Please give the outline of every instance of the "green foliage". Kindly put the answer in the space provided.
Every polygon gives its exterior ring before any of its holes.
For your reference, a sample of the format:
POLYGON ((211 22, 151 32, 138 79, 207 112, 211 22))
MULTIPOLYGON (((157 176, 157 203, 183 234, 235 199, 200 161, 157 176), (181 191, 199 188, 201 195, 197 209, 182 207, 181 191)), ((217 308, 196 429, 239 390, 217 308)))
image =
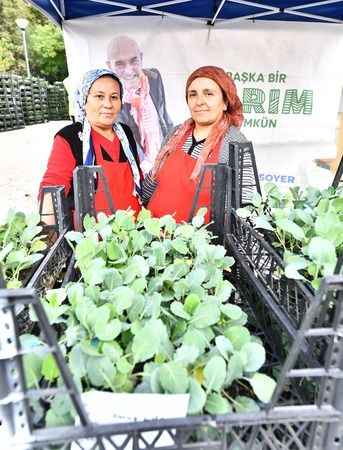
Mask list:
POLYGON ((37 348, 38 349, 44 345, 36 336, 34 336, 27 334, 22 334, 20 338, 21 345, 24 351, 32 351, 32 352, 25 354, 23 358, 23 362, 25 373, 26 379, 26 383, 28 388, 36 388, 39 386, 39 382, 43 376, 42 371, 43 358, 42 354, 37 352, 37 348))
POLYGON ((50 82, 57 81, 62 81, 67 75, 66 60, 62 33, 60 29, 52 23, 36 9, 24 2, 24 0, 2 0, 0 3, 0 21, 1 25, 0 34, 0 71, 13 72, 22 75, 26 75, 26 68, 23 47, 22 34, 14 21, 18 18, 25 18, 29 21, 29 25, 26 31, 28 52, 31 71, 32 75, 47 78, 50 82))
POLYGON ((0 37, 0 72, 5 72, 9 71, 13 69, 16 63, 16 61, 12 51, 12 46, 8 39, 4 37, 0 37))
POLYGON ((23 0, 2 0, 0 3, 0 21, 1 25, 0 30, 0 51, 0 64, 0 71, 15 71, 24 74, 25 68, 25 63, 23 51, 23 46, 21 33, 16 24, 15 21, 18 17, 29 18, 30 10, 23 0))
MULTIPOLYGON (((265 361, 264 347, 255 341, 245 326, 247 316, 238 306, 228 303, 233 287, 224 278, 224 267, 227 271, 235 261, 226 255, 223 247, 211 244, 212 235, 201 224, 202 215, 197 216, 196 225, 177 225, 171 215, 152 220, 148 211, 143 210, 135 220, 133 212, 119 211, 112 217, 98 215, 98 222, 89 218, 84 219, 86 231, 82 234, 70 232, 67 237, 75 248, 76 264, 82 274, 79 282, 69 284, 66 289, 49 292, 42 302, 51 318, 64 326, 59 342, 66 350, 66 358, 73 375, 84 391, 93 388, 121 392, 170 393, 190 393, 189 414, 205 412, 216 414, 226 413, 235 408, 241 411, 259 408, 254 400, 268 402, 276 383, 264 374, 264 388, 260 379, 255 377, 265 361), (250 385, 257 388, 252 399, 250 385), (241 395, 235 402, 238 390, 241 395), (238 389, 238 379, 243 379, 238 389)), ((41 367, 40 376, 50 383, 57 375, 53 365, 49 360, 41 367)), ((64 423, 54 409, 49 420, 64 423)))
POLYGON ((6 284, 8 288, 18 288, 22 286, 22 281, 23 271, 30 268, 43 257, 42 251, 46 249, 46 244, 44 241, 44 236, 41 235, 42 227, 38 225, 40 218, 39 214, 26 215, 22 213, 10 210, 4 224, 0 224, 0 269, 5 279, 6 284))
POLYGON ((313 288, 318 289, 322 277, 333 274, 338 259, 343 253, 343 190, 331 188, 322 191, 309 187, 302 191, 299 187, 295 187, 284 193, 279 190, 276 185, 269 183, 265 185, 266 196, 263 200, 257 193, 253 199, 253 205, 237 210, 238 215, 243 218, 250 218, 254 224, 255 228, 272 232, 273 245, 282 251, 285 265, 285 275, 290 278, 308 281, 312 284, 313 288))
POLYGON ((31 68, 33 73, 46 79, 51 82, 58 80, 62 80, 67 77, 67 68, 63 37, 59 28, 51 22, 44 24, 35 24, 31 26, 29 37, 29 42, 31 53, 31 68))

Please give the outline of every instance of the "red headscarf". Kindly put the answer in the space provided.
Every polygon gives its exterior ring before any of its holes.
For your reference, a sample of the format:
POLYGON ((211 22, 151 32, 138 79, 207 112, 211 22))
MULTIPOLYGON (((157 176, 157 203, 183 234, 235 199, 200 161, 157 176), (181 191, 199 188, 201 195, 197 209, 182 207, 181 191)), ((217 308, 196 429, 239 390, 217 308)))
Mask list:
MULTIPOLYGON (((188 94, 188 89, 191 83, 197 78, 202 77, 211 79, 218 84, 222 91, 225 103, 227 104, 227 110, 223 111, 223 115, 213 126, 206 140, 202 150, 198 158, 193 171, 191 175, 191 179, 196 179, 199 175, 203 165, 212 151, 220 145, 225 134, 230 126, 241 127, 243 120, 242 104, 237 94, 236 86, 231 78, 223 69, 213 66, 206 66, 198 68, 189 77, 186 84, 186 101, 188 94)), ((180 126, 159 153, 157 157, 151 174, 155 176, 171 153, 176 150, 180 144, 193 129, 194 125, 193 119, 188 119, 180 126)))

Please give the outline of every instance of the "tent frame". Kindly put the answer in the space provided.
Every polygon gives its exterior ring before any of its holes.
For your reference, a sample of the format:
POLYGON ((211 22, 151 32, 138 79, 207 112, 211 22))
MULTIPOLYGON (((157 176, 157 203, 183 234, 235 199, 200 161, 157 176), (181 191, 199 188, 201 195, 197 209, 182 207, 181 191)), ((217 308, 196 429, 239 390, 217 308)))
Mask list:
MULTIPOLYGON (((172 12, 164 11, 162 8, 192 1, 193 0, 171 0, 163 2, 149 4, 145 6, 109 0, 87 0, 85 3, 106 5, 122 9, 92 14, 85 15, 71 19, 66 17, 66 0, 48 0, 46 4, 46 9, 36 0, 26 0, 30 3, 53 21, 59 25, 76 18, 81 19, 86 19, 92 17, 104 17, 120 15, 137 14, 145 13, 187 21, 195 22, 210 26, 217 24, 225 24, 265 18, 273 19, 273 15, 285 15, 285 21, 287 16, 295 16, 301 20, 309 20, 337 24, 343 24, 343 16, 341 13, 338 18, 329 17, 322 14, 315 14, 307 11, 311 8, 319 8, 325 6, 341 3, 341 0, 322 0, 284 8, 272 6, 267 3, 258 3, 254 1, 242 0, 222 0, 212 16, 202 18, 189 16, 172 12), (219 19, 218 17, 226 4, 239 5, 249 8, 254 8, 262 11, 225 19, 219 19), (51 6, 57 17, 56 17, 48 10, 48 6, 51 6)), ((340 6, 337 6, 338 11, 340 6)))

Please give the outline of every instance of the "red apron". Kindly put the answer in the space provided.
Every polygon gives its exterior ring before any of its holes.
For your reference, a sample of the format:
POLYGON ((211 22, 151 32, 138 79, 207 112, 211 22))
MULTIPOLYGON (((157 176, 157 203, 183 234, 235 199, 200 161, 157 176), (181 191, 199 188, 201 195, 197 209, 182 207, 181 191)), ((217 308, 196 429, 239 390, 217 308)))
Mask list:
MULTIPOLYGON (((129 208, 138 213, 141 208, 139 203, 137 197, 133 195, 134 187, 134 180, 129 162, 119 162, 120 146, 120 141, 116 135, 112 143, 97 133, 92 132, 92 137, 96 161, 97 165, 101 166, 108 183, 109 190, 112 197, 115 209, 121 209, 125 210, 129 208), (108 154, 113 161, 109 161, 104 159, 101 147, 103 142, 103 148, 108 154)), ((97 212, 103 211, 107 214, 111 213, 104 189, 103 183, 100 178, 95 198, 95 207, 97 212)))
MULTIPOLYGON (((192 181, 190 177, 196 163, 196 160, 186 153, 183 149, 184 141, 169 157, 165 162, 157 176, 158 185, 149 202, 147 207, 151 211, 153 216, 158 217, 168 214, 172 214, 177 222, 188 221, 194 198, 197 185, 197 181, 192 181)), ((205 219, 208 224, 210 217, 211 187, 212 173, 207 169, 204 179, 196 207, 196 211, 202 207, 206 207, 208 209, 205 219)), ((210 155, 205 163, 218 163, 219 146, 210 155)))

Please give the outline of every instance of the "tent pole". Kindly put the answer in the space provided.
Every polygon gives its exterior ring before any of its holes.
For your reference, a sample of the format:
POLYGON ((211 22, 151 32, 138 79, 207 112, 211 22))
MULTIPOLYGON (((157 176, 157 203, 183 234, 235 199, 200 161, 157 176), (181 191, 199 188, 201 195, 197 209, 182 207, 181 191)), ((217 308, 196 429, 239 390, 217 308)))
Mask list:
POLYGON ((226 0, 222 0, 213 17, 211 20, 210 24, 213 25, 214 25, 216 19, 218 15, 223 7, 225 2, 226 2, 226 0))

